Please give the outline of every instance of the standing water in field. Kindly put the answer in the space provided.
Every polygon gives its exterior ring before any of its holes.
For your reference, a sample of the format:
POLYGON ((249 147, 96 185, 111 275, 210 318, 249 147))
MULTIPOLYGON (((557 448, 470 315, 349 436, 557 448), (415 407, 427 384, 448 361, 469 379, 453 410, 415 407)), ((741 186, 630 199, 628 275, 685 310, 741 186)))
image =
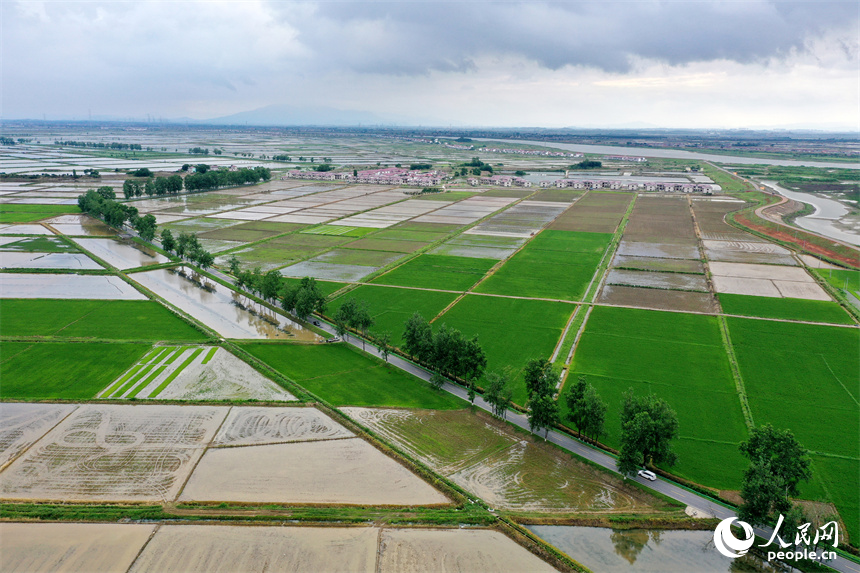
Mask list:
POLYGON ((609 573, 649 572, 663 573, 695 571, 701 573, 782 572, 795 570, 774 567, 759 557, 749 554, 735 560, 722 556, 713 545, 714 531, 662 530, 634 529, 628 530, 615 530, 606 528, 573 526, 537 526, 528 526, 529 530, 591 570, 609 573))
POLYGON ((217 283, 207 283, 206 289, 190 278, 172 269, 162 269, 152 271, 136 273, 128 275, 134 280, 183 310, 224 337, 243 339, 287 339, 307 341, 317 341, 322 340, 315 333, 280 315, 217 283))

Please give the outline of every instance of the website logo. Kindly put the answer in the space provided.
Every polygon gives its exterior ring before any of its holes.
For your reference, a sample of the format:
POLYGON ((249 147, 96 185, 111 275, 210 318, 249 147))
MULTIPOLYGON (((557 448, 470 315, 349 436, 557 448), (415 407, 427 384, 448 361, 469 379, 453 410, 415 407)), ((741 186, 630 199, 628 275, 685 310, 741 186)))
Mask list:
POLYGON ((716 549, 723 555, 733 559, 746 554, 749 549, 754 543, 755 539, 752 527, 745 522, 737 520, 737 524, 743 529, 746 539, 737 539, 731 531, 731 524, 737 519, 733 517, 722 520, 717 526, 714 533, 714 541, 716 549))

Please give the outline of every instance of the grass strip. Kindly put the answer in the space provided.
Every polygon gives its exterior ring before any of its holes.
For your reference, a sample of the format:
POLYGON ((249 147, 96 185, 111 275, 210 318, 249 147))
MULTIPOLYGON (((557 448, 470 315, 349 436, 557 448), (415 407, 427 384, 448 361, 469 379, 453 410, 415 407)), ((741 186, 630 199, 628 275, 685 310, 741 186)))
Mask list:
MULTIPOLYGON (((155 398, 195 359, 198 355, 202 353, 203 349, 199 348, 172 373, 148 396, 151 398, 155 398)), ((209 356, 212 354, 215 349, 214 348, 210 351, 209 356)))
POLYGON ((183 346, 185 347, 181 347, 170 356, 165 363, 166 365, 170 365, 177 359, 187 350, 192 347, 187 346, 183 346))
POLYGON ((111 397, 119 386, 120 386, 126 381, 140 370, 144 366, 141 364, 137 364, 131 368, 127 374, 121 378, 107 389, 104 394, 105 397, 111 397))
POLYGON ((154 356, 156 353, 160 353, 161 349, 157 347, 155 348, 154 348, 141 359, 140 362, 142 364, 148 363, 154 356))
POLYGON ((206 364, 211 360, 218 349, 218 347, 212 347, 202 361, 202 364, 204 365, 206 364))
POLYGON ((141 361, 144 363, 157 363, 177 347, 164 347, 160 349, 157 355, 153 357, 149 360, 141 361))
POLYGON ((144 389, 155 379, 161 374, 162 374, 167 367, 167 364, 163 364, 156 369, 153 373, 139 384, 133 388, 128 398, 134 398, 144 389))
POLYGON ((111 397, 121 397, 130 389, 143 377, 150 371, 155 367, 155 364, 151 364, 146 366, 141 370, 134 376, 117 392, 111 397))

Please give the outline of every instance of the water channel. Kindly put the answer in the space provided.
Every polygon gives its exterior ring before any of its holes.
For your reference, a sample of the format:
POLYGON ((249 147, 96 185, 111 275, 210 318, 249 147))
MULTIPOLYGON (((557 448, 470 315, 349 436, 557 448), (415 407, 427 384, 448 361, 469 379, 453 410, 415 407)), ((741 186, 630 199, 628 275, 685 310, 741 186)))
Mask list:
POLYGON ((760 181, 789 199, 812 205, 816 209, 813 214, 795 219, 796 224, 803 228, 828 237, 847 243, 860 246, 860 235, 855 231, 860 224, 857 220, 851 222, 848 218, 850 209, 838 201, 810 193, 791 191, 780 186, 776 181, 760 181))
POLYGON ((634 529, 630 530, 615 530, 606 528, 575 526, 537 526, 528 526, 529 530, 591 570, 602 573, 674 573, 687 573, 691 572, 704 573, 778 572, 794 570, 775 567, 756 555, 749 554, 737 559, 730 559, 720 554, 714 546, 713 531, 661 530, 634 529))

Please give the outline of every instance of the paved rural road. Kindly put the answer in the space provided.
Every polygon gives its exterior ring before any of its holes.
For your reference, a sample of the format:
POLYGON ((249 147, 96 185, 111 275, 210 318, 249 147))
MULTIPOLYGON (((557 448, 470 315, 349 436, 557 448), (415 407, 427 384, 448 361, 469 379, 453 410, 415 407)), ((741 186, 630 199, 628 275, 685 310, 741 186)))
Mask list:
MULTIPOLYGON (((736 512, 703 496, 658 477, 653 483, 638 476, 633 479, 646 487, 721 519, 738 516, 736 512)), ((557 431, 549 431, 548 440, 566 450, 595 463, 617 474, 615 458, 595 448, 557 431)), ((394 354, 390 354, 388 360, 390 364, 429 382, 431 375, 424 369, 394 354)), ((828 566, 843 573, 860 573, 860 565, 838 555, 835 560, 828 562, 828 566)), ((508 410, 507 415, 508 421, 530 432, 527 417, 519 412, 508 410)), ((468 400, 466 388, 446 382, 442 389, 463 399, 468 400)), ((479 395, 475 398, 475 406, 492 413, 492 407, 479 395)), ((766 540, 770 538, 773 532, 772 528, 755 528, 755 533, 766 540)), ((362 349, 361 340, 349 335, 347 343, 357 348, 362 349)), ((367 342, 366 351, 381 358, 378 348, 367 342)), ((320 320, 321 328, 334 336, 334 327, 320 320)))

